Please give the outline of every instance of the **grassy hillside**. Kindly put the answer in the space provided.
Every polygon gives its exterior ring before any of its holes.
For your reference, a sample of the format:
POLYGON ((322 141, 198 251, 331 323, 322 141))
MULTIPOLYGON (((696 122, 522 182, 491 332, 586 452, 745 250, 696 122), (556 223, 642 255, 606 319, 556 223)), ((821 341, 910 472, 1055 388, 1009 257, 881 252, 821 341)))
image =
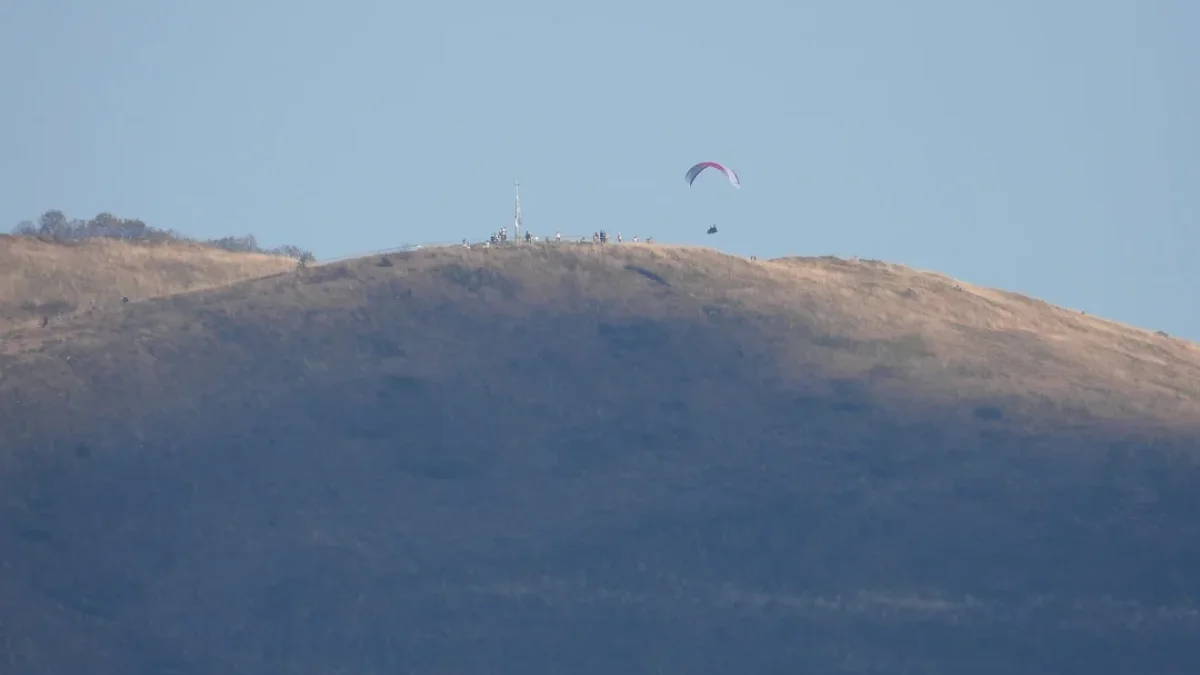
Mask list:
POLYGON ((1200 503, 1196 429, 1200 416, 1200 352, 1195 345, 1017 296, 883 263, 829 259, 749 261, 703 249, 626 245, 433 250, 346 262, 130 305, 48 326, 40 342, 0 357, 0 438, 4 449, 3 575, 0 656, 13 673, 67 672, 78 655, 98 651, 112 672, 433 673, 1063 673, 1196 672, 1200 662, 1192 643, 1200 625, 1200 503))
POLYGON ((136 300, 222 285, 295 268, 295 260, 279 256, 230 252, 196 244, 132 244, 101 238, 70 244, 46 242, 35 238, 0 235, 0 330, 28 323, 35 324, 43 317, 55 319, 58 315, 120 306, 122 296, 136 300))

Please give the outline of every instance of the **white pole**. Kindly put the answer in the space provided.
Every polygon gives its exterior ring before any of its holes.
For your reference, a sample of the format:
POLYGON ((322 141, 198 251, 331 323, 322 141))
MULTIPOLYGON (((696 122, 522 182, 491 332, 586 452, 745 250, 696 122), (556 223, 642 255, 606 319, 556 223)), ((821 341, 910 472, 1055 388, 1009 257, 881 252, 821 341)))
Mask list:
POLYGON ((522 218, 519 193, 519 181, 515 181, 515 201, 514 224, 514 243, 520 243, 520 231, 522 222, 522 218))

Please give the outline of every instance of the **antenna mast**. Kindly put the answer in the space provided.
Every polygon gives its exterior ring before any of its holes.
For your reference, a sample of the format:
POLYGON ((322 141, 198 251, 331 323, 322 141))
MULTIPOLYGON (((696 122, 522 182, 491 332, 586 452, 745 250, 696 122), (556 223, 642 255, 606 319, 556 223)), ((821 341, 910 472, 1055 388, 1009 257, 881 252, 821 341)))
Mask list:
POLYGON ((522 222, 522 218, 519 191, 519 180, 515 182, 515 200, 514 223, 514 241, 518 244, 520 241, 520 231, 522 222))

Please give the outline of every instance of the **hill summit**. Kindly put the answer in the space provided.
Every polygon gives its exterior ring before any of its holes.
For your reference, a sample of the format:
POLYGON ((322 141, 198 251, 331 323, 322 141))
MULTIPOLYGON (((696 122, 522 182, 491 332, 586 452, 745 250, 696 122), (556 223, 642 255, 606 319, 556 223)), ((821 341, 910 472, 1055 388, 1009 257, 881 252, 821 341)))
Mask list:
POLYGON ((748 260, 706 249, 652 245, 545 244, 425 250, 328 264, 154 298, 22 330, 23 342, 0 355, 0 387, 6 560, 0 571, 0 660, 14 673, 116 672, 727 673, 1190 672, 1200 667, 1191 639, 1200 628, 1200 502, 1196 426, 1200 416, 1200 350, 1193 344, 1012 294, 882 262, 828 258, 748 260))

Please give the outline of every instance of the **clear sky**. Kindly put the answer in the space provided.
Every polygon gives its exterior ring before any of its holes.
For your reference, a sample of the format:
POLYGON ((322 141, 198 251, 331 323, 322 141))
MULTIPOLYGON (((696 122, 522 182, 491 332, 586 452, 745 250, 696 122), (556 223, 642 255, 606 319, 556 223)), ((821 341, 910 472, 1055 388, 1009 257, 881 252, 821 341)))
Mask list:
POLYGON ((413 243, 478 239, 511 221, 513 181, 520 179, 525 224, 533 233, 611 231, 764 256, 828 254, 886 259, 1020 292, 1142 326, 1200 339, 1200 305, 1194 295, 1200 233, 1200 3, 1195 0, 827 0, 678 0, 401 2, 396 0, 12 0, 0 4, 0 224, 5 230, 52 207, 81 218, 107 211, 200 237, 253 233, 265 247, 292 242, 325 258, 413 243), (702 159, 728 163, 742 174, 741 191, 707 171, 688 189, 683 172, 702 159))

